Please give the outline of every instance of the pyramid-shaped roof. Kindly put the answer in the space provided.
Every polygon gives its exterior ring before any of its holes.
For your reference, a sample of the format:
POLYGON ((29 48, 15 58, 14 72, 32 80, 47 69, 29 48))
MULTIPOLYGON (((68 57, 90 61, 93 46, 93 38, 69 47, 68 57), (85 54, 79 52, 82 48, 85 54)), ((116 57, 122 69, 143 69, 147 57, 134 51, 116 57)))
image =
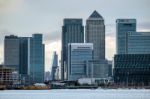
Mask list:
POLYGON ((103 19, 103 17, 95 10, 90 16, 89 18, 99 18, 103 19))

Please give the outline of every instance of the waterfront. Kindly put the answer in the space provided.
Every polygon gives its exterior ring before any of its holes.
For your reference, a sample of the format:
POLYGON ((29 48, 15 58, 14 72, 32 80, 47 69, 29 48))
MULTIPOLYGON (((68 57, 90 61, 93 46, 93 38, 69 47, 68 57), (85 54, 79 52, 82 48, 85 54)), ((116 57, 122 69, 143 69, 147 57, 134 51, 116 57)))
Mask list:
POLYGON ((150 97, 150 90, 142 89, 60 89, 62 90, 58 89, 60 90, 6 90, 0 91, 0 99, 149 99, 150 97))

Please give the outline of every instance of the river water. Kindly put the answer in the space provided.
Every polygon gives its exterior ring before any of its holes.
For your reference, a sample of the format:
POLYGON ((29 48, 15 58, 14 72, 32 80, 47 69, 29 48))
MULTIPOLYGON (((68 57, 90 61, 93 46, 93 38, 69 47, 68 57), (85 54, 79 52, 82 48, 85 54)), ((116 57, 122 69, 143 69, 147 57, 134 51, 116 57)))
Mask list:
POLYGON ((60 89, 56 90, 6 90, 0 91, 0 99, 150 99, 150 90, 140 89, 60 89))

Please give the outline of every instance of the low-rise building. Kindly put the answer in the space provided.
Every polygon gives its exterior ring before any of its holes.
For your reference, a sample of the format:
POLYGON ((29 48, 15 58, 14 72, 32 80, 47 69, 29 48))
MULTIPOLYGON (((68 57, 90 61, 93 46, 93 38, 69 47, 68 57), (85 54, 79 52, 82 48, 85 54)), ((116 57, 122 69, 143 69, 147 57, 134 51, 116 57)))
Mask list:
POLYGON ((139 85, 141 86, 146 85, 150 85, 150 54, 121 54, 119 55, 115 55, 114 60, 114 79, 115 83, 125 85, 137 85, 135 86, 139 85))
POLYGON ((12 85, 14 81, 13 77, 12 76, 12 75, 14 71, 14 69, 9 67, 1 66, 0 67, 0 85, 12 85))

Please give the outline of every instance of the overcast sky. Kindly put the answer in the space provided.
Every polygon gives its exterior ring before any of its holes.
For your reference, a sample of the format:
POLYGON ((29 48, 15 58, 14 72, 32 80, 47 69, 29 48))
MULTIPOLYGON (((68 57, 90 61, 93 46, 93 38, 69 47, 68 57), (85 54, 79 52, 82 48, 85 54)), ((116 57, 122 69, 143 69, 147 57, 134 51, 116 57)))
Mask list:
POLYGON ((137 30, 140 31, 150 31, 150 0, 0 0, 0 63, 3 62, 3 43, 4 37, 5 35, 14 34, 20 36, 30 36, 34 33, 43 33, 44 35, 44 42, 46 46, 46 53, 45 57, 46 61, 45 66, 46 64, 46 71, 50 70, 52 52, 57 51, 60 58, 61 42, 61 28, 63 23, 63 18, 83 18, 83 23, 85 27, 85 21, 90 15, 94 10, 96 10, 103 16, 105 20, 106 30, 106 58, 110 60, 112 60, 112 58, 115 52, 115 36, 116 32, 115 27, 115 20, 118 18, 136 18, 137 20, 137 30))

